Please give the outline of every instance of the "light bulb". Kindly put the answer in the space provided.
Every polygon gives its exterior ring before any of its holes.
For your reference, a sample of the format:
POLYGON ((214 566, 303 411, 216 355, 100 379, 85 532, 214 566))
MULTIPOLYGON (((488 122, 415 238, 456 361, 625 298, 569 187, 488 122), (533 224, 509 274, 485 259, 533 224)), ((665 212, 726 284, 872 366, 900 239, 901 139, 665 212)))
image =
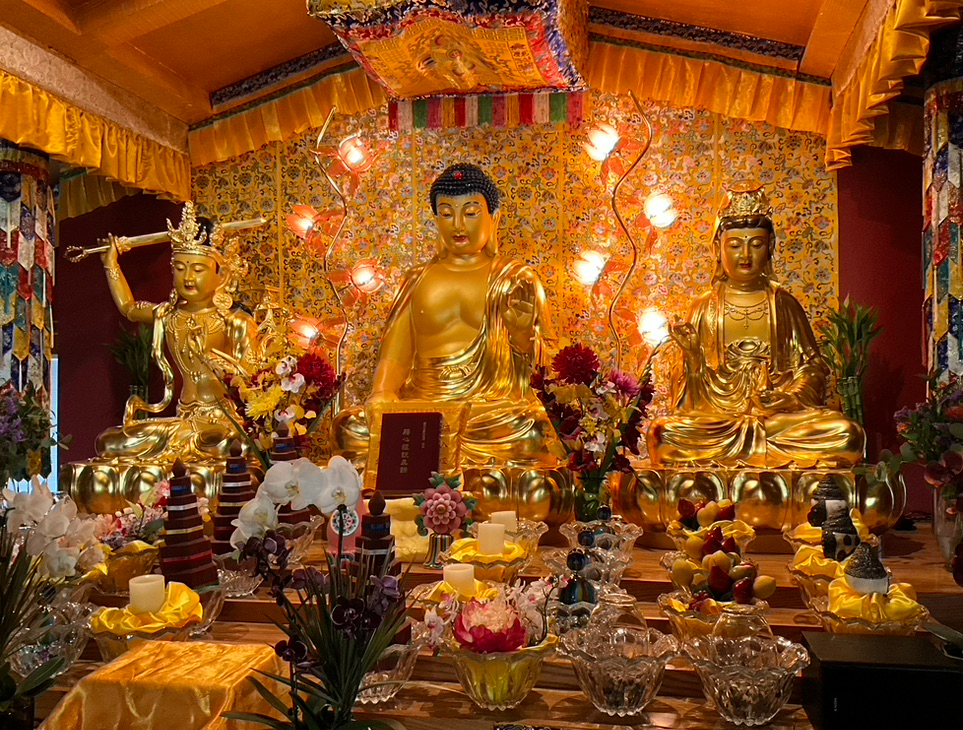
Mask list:
POLYGON ((608 259, 600 252, 593 250, 582 251, 579 259, 574 262, 573 269, 576 279, 582 284, 586 286, 592 286, 597 282, 604 270, 608 259))
POLYGON ((617 147, 620 141, 620 137, 618 131, 613 127, 605 123, 601 123, 587 132, 588 140, 583 143, 583 147, 592 159, 598 162, 605 161, 617 147))
POLYGON ((655 348, 666 342, 669 338, 668 322, 665 316, 657 309, 651 307, 646 309, 639 315, 638 324, 638 331, 642 335, 643 339, 650 348, 655 348))

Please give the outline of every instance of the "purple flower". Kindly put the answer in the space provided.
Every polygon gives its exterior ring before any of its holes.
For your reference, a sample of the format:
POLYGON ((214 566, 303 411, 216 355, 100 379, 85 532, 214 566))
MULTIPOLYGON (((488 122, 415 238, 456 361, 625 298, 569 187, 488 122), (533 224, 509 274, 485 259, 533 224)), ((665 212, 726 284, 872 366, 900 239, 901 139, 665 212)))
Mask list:
POLYGON ((618 371, 613 371, 608 378, 610 382, 620 396, 629 399, 635 399, 639 394, 641 389, 637 380, 632 376, 626 373, 618 371))
POLYGON ((298 640, 286 641, 288 640, 282 640, 275 645, 275 651, 277 655, 289 663, 300 664, 304 662, 308 656, 308 650, 306 645, 302 642, 298 640))
POLYGON ((382 619, 392 607, 401 601, 401 590, 396 577, 388 575, 382 578, 372 575, 369 580, 373 588, 368 595, 368 609, 382 619))

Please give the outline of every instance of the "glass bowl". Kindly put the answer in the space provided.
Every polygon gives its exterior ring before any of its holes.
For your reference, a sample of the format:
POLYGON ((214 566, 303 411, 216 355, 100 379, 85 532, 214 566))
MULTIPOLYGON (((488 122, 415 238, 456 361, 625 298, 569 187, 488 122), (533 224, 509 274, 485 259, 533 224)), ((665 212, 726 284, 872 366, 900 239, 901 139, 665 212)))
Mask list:
POLYGON ((104 661, 109 662, 115 659, 137 644, 144 641, 188 641, 195 624, 179 629, 166 629, 153 633, 132 633, 124 635, 119 635, 107 632, 95 633, 93 635, 104 661))
POLYGON ((286 547, 290 549, 288 560, 289 565, 303 562, 307 557, 317 531, 324 523, 324 518, 319 515, 312 515, 309 521, 293 524, 282 523, 274 531, 286 539, 286 547))
POLYGON ((485 555, 477 553, 477 540, 473 538, 467 538, 456 541, 450 549, 441 553, 440 557, 442 564, 457 563, 474 565, 476 580, 508 584, 513 583, 523 568, 532 559, 520 547, 501 558, 491 555, 485 555))
POLYGON ((767 724, 786 704, 790 696, 795 675, 810 662, 805 648, 782 637, 755 635, 730 638, 718 636, 696 636, 685 644, 685 651, 699 676, 706 698, 712 701, 719 713, 726 721, 739 725, 755 726, 767 724))
POLYGON ((203 610, 201 621, 188 627, 190 636, 197 637, 207 634, 210 628, 219 615, 223 608, 227 594, 225 586, 219 584, 212 586, 206 586, 194 590, 198 594, 203 610))
POLYGON ((377 704, 391 700, 411 676, 422 644, 420 640, 414 638, 406 644, 395 644, 388 646, 362 681, 357 700, 363 704, 377 704))
POLYGON ((65 623, 55 623, 47 628, 43 635, 29 643, 23 644, 11 654, 10 661, 13 671, 21 677, 26 677, 48 661, 59 658, 64 661, 62 672, 68 670, 77 660, 83 652, 90 635, 87 618, 75 622, 65 623))
POLYGON ((469 698, 482 709, 493 710, 506 710, 517 706, 523 701, 538 680, 543 661, 555 651, 557 640, 555 636, 549 635, 539 644, 512 652, 480 654, 462 649, 453 638, 445 647, 445 653, 452 659, 458 679, 469 698))
POLYGON ((218 581, 224 590, 226 598, 238 598, 250 596, 254 593, 263 580, 261 576, 253 573, 254 559, 249 559, 242 562, 238 562, 235 551, 221 555, 215 555, 214 560, 218 568, 218 581))
MULTIPOLYGON (((629 556, 613 551, 596 548, 581 548, 590 559, 590 564, 581 572, 584 576, 601 587, 606 584, 614 586, 618 585, 631 559, 629 556)), ((544 564, 554 576, 566 576, 572 572, 567 563, 568 556, 572 548, 549 548, 543 552, 542 557, 544 564)))
MULTIPOLYGON (((517 518, 517 527, 514 531, 506 529, 505 536, 506 541, 518 544, 525 552, 528 561, 523 565, 522 570, 528 567, 537 555, 539 540, 548 530, 547 524, 541 521, 534 521, 522 518, 517 518)), ((478 522, 474 522, 469 529, 470 536, 477 539, 478 522)))
MULTIPOLYGON (((669 621, 673 634, 682 642, 687 642, 696 637, 710 635, 716 623, 723 614, 726 604, 721 602, 715 602, 715 607, 712 613, 705 613, 688 608, 691 597, 685 591, 675 591, 670 593, 660 595, 657 600, 660 609, 669 621)), ((769 609, 769 604, 765 600, 755 599, 752 604, 730 604, 740 606, 740 610, 746 613, 755 614, 761 617, 769 609)))
POLYGON ((567 538, 569 549, 580 548, 595 548, 617 553, 630 559, 632 549, 637 539, 642 535, 643 531, 640 526, 627 522, 617 515, 608 520, 596 520, 588 522, 577 521, 560 525, 559 530, 567 538))

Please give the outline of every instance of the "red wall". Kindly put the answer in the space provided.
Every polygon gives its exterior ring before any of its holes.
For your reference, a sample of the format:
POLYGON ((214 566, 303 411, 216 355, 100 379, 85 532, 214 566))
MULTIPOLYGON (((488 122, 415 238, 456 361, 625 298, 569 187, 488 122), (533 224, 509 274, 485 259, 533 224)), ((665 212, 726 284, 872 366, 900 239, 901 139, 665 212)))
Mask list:
MULTIPOLYGON (((922 158, 902 152, 859 146, 853 150, 853 166, 838 171, 839 251, 839 288, 841 300, 848 294, 855 302, 878 309, 883 329, 871 352, 872 361, 866 376, 864 406, 870 459, 882 448, 896 448, 899 444, 892 416, 901 407, 915 404, 925 397, 922 337, 922 305, 923 301, 921 247, 922 213, 922 158)), ((909 510, 932 511, 931 494, 917 470, 910 469, 908 475, 910 494, 909 510)))
MULTIPOLYGON (((165 230, 167 218, 179 222, 181 206, 146 195, 130 196, 80 217, 65 220, 60 224, 54 301, 55 347, 60 359, 60 433, 73 436, 68 451, 61 453, 61 463, 94 457, 94 441, 98 433, 110 426, 120 424, 130 382, 127 372, 113 360, 105 345, 115 342, 121 323, 130 328, 134 326, 120 315, 112 300, 99 256, 91 256, 79 263, 70 263, 62 256, 67 247, 73 245, 92 246, 109 233, 129 236, 165 230)), ((136 299, 160 302, 168 297, 171 286, 169 262, 170 248, 165 244, 130 250, 121 257, 120 263, 136 299)), ((158 400, 162 391, 158 380, 151 389, 151 400, 158 400)))

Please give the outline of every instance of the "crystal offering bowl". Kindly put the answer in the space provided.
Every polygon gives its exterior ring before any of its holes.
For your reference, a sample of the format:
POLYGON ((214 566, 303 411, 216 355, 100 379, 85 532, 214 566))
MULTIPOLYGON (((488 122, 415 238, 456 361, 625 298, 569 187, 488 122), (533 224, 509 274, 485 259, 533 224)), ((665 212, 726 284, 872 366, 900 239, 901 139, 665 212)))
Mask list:
MULTIPOLYGON (((675 592, 660 595, 657 600, 660 610, 668 619, 674 635, 682 642, 688 641, 695 637, 709 635, 728 604, 716 602, 716 609, 710 612, 702 612, 689 608, 690 595, 682 591, 675 592)), ((734 606, 739 606, 740 610, 762 617, 769 607, 768 602, 758 599, 754 599, 752 604, 741 605, 737 604, 730 604, 734 606)))
POLYGON ((386 702, 393 698, 410 677, 423 642, 415 637, 406 644, 395 644, 388 646, 363 679, 358 697, 358 701, 364 704, 374 704, 386 702))
POLYGON ((235 558, 236 553, 232 552, 213 556, 218 568, 218 580, 223 589, 227 598, 239 598, 252 595, 262 582, 262 577, 254 573, 254 562, 253 558, 240 562, 235 558))
MULTIPOLYGON (((506 529, 505 536, 506 541, 519 545, 525 552, 526 560, 520 570, 525 570, 531 563, 537 554, 540 537, 548 531, 547 523, 540 521, 534 521, 522 518, 517 518, 517 527, 514 531, 506 529)), ((478 521, 470 525, 469 532, 470 536, 477 539, 478 521)))
POLYGON ((543 661, 554 652, 558 639, 550 634, 539 644, 512 652, 481 654, 462 649, 454 640, 446 646, 446 653, 452 658, 457 676, 465 692, 476 705, 486 710, 506 710, 517 706, 522 702, 534 686, 540 674, 543 661))
POLYGON ((685 645, 685 649, 700 678, 705 696, 714 703, 721 716, 727 721, 739 725, 755 726, 767 724, 784 706, 790 697, 794 675, 809 663, 808 653, 801 645, 795 644, 782 637, 761 634, 729 638, 717 635, 694 637, 685 645))
POLYGON ((583 691, 597 709, 607 714, 622 717, 639 713, 654 698, 661 686, 666 665, 678 654, 679 646, 676 638, 646 627, 642 618, 637 626, 620 622, 628 606, 630 613, 638 615, 634 599, 626 595, 606 597, 587 628, 572 630, 563 637, 561 650, 570 660, 583 691))

